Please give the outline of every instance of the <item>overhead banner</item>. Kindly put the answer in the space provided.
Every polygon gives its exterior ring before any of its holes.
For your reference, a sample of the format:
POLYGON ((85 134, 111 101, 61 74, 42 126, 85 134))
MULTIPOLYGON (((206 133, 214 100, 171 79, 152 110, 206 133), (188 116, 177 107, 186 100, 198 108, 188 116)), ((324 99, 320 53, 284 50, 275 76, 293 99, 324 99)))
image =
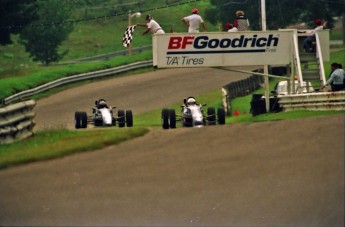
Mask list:
POLYGON ((186 33, 158 34, 153 36, 153 59, 154 65, 160 68, 185 67, 202 67, 225 66, 271 65, 281 65, 291 63, 292 39, 293 31, 269 31, 265 32, 257 31, 255 32, 235 32, 231 33, 227 32, 217 33, 198 33, 192 34, 186 33))

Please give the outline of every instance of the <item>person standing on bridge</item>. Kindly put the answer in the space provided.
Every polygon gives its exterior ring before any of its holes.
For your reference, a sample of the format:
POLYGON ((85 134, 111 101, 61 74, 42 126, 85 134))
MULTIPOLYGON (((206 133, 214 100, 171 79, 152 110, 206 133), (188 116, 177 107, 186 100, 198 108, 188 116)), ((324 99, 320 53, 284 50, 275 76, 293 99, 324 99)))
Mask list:
POLYGON ((202 18, 199 14, 199 13, 198 9, 194 8, 193 10, 192 8, 192 15, 182 18, 181 20, 188 28, 188 33, 199 33, 199 29, 200 25, 200 23, 202 27, 204 32, 206 32, 206 27, 202 18))
POLYGON ((154 34, 163 34, 165 33, 161 26, 154 20, 153 20, 151 15, 147 15, 146 18, 146 20, 147 24, 137 24, 137 26, 147 27, 147 29, 143 32, 143 36, 144 35, 151 31, 154 34))
POLYGON ((236 12, 236 17, 237 17, 235 21, 234 22, 233 26, 237 28, 239 32, 240 31, 245 31, 249 30, 249 20, 245 17, 244 16, 244 12, 240 10, 236 12))

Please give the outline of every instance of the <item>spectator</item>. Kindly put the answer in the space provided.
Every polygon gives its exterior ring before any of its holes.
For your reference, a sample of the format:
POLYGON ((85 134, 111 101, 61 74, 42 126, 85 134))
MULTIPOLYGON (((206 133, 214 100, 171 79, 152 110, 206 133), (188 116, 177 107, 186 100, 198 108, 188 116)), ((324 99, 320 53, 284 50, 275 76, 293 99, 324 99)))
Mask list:
POLYGON ((199 31, 200 24, 201 24, 204 32, 206 31, 206 27, 202 18, 199 14, 198 9, 194 8, 193 10, 192 8, 192 15, 185 17, 182 19, 181 20, 188 28, 188 33, 198 33, 199 31))
POLYGON ((166 33, 164 31, 158 23, 154 20, 153 20, 151 15, 147 15, 146 18, 146 20, 147 24, 137 24, 137 26, 141 26, 146 27, 148 28, 143 32, 143 36, 144 35, 151 31, 154 34, 162 34, 166 33))
POLYGON ((331 66, 331 75, 329 79, 321 88, 322 89, 323 89, 328 85, 330 85, 333 81, 332 91, 339 91, 344 89, 344 70, 341 68, 340 67, 341 65, 337 63, 332 63, 331 66))
POLYGON ((318 19, 315 19, 315 23, 316 27, 312 30, 310 34, 307 35, 307 39, 306 37, 303 42, 304 46, 305 52, 311 52, 312 50, 312 43, 316 41, 315 33, 319 30, 323 30, 324 26, 323 28, 322 20, 320 18, 316 18, 318 19))
POLYGON ((229 32, 236 32, 239 30, 231 24, 230 23, 226 23, 225 28, 226 26, 226 31, 229 32))
POLYGON ((235 21, 234 22, 233 26, 237 28, 239 32, 240 31, 245 31, 249 30, 249 20, 245 17, 244 16, 244 12, 242 11, 237 11, 236 13, 236 17, 237 17, 235 21))

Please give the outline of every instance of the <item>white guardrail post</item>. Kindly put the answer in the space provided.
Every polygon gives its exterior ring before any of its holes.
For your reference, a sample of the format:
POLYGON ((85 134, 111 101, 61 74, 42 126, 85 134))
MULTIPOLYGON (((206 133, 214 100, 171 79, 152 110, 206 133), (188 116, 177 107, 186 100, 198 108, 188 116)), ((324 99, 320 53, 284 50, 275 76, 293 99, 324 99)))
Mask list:
POLYGON ((26 101, 10 105, 0 108, 0 144, 7 144, 22 140, 29 137, 33 135, 32 131, 35 124, 33 121, 35 114, 33 111, 33 109, 36 104, 35 100, 26 101))
POLYGON ((345 91, 340 91, 338 92, 325 92, 315 93, 299 94, 282 96, 278 96, 280 105, 283 109, 283 111, 302 110, 322 110, 320 111, 329 110, 336 110, 345 111, 345 91))

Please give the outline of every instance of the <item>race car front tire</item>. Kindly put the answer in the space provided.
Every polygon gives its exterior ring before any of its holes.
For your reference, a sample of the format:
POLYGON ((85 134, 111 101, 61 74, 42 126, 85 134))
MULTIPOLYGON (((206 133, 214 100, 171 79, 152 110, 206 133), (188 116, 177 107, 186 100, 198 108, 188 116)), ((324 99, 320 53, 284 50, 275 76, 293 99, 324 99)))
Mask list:
POLYGON ((170 116, 169 111, 168 109, 163 109, 162 112, 162 117, 161 115, 162 123, 162 128, 165 129, 169 129, 169 114, 170 116))
POLYGON ((75 128, 77 129, 81 128, 81 117, 80 112, 76 111, 78 112, 75 112, 75 128))
POLYGON ((127 127, 132 127, 133 125, 133 115, 131 110, 126 110, 126 114, 125 115, 126 119, 126 123, 127 127))
POLYGON ((81 128, 87 128, 87 117, 88 119, 87 114, 86 112, 81 112, 81 128))
POLYGON ((82 112, 78 111, 76 112, 75 113, 75 128, 78 129, 83 128, 87 128, 87 116, 86 112, 82 112))
POLYGON ((225 124, 225 112, 224 108, 219 107, 217 111, 218 124, 221 125, 225 124))
POLYGON ((213 107, 209 107, 207 110, 207 117, 208 125, 212 125, 216 124, 216 113, 214 108, 213 107))
POLYGON ((169 112, 169 120, 170 128, 176 128, 176 114, 174 109, 170 109, 169 112))
POLYGON ((118 119, 119 127, 121 128, 125 126, 125 114, 124 110, 118 110, 118 119))

